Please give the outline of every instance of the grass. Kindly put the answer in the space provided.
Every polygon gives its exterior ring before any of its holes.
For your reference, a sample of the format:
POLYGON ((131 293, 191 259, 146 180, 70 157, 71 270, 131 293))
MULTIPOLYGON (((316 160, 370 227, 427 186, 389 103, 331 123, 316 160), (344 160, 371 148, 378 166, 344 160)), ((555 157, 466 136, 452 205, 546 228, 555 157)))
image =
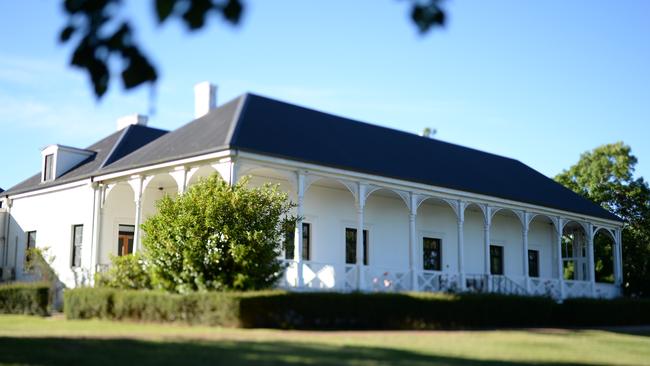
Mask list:
POLYGON ((650 365, 650 329, 634 331, 622 329, 598 330, 573 330, 551 329, 527 330, 447 331, 422 331, 323 332, 231 329, 101 321, 73 321, 58 317, 0 316, 0 364, 53 365, 87 364, 98 365, 119 365, 126 364, 151 365, 167 364, 256 365, 520 365, 650 365))

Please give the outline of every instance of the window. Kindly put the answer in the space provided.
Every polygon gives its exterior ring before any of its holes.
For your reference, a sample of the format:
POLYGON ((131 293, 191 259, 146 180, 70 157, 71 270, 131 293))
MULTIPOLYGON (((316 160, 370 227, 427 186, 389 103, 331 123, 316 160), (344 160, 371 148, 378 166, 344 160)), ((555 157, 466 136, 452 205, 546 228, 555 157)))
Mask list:
POLYGON ((529 277, 539 277, 539 251, 535 250, 528 250, 528 273, 529 277))
POLYGON ((26 250, 25 259, 26 261, 30 261, 31 259, 29 250, 36 248, 36 231, 29 231, 25 234, 27 235, 26 250))
POLYGON ((303 248, 302 253, 303 260, 310 260, 310 224, 308 223, 302 223, 303 248))
POLYGON ((135 226, 131 225, 119 225, 118 230, 118 246, 117 250, 118 256, 128 255, 133 253, 133 246, 134 238, 135 226))
POLYGON ((83 232, 83 225, 73 225, 72 230, 72 250, 71 267, 81 267, 81 255, 83 232))
POLYGON ((490 245, 490 273, 493 275, 504 275, 504 265, 503 246, 490 245))
POLYGON ((441 271, 441 240, 436 238, 432 238, 424 237, 422 246, 423 250, 423 269, 428 270, 441 271))
POLYGON ((49 154, 45 156, 44 169, 43 176, 43 180, 46 181, 52 180, 54 175, 53 173, 54 163, 54 156, 53 154, 49 154))
MULTIPOLYGON (((357 263, 356 253, 357 237, 357 229, 353 228, 345 228, 345 238, 346 250, 345 254, 346 258, 346 264, 353 264, 357 263)), ((363 264, 368 266, 368 230, 363 230, 363 264)))
MULTIPOLYGON (((310 260, 310 223, 302 223, 303 246, 302 259, 305 260, 310 260)), ((294 253, 295 249, 295 234, 293 230, 290 230, 286 233, 284 246, 285 250, 285 259, 294 259, 295 255, 294 253)))

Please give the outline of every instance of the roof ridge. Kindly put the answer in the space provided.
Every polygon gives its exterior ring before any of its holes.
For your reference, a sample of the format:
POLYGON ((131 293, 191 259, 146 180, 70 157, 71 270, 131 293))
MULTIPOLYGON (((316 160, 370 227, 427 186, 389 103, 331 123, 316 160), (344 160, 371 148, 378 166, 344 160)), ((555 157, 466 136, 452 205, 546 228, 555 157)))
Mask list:
POLYGON ((239 132, 240 121, 243 114, 248 104, 249 99, 252 94, 247 92, 237 98, 239 102, 231 123, 227 136, 225 141, 227 141, 229 145, 232 145, 234 141, 237 137, 239 132))
POLYGON ((124 141, 125 137, 131 129, 132 125, 130 125, 125 128, 122 131, 120 136, 116 142, 112 147, 110 151, 107 155, 103 162, 100 164, 99 169, 101 169, 108 165, 115 152, 116 151, 118 146, 124 141))

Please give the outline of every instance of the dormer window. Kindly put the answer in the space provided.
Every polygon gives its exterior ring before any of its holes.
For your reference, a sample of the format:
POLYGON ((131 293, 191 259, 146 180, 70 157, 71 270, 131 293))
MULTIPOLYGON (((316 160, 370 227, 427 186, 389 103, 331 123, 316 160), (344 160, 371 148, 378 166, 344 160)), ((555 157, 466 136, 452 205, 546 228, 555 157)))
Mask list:
POLYGON ((47 182, 54 181, 78 165, 95 154, 95 152, 83 149, 79 149, 62 145, 50 145, 41 150, 42 160, 41 182, 47 182))
POLYGON ((54 177, 54 154, 49 154, 45 156, 45 158, 43 172, 43 181, 49 181, 53 179, 54 177))

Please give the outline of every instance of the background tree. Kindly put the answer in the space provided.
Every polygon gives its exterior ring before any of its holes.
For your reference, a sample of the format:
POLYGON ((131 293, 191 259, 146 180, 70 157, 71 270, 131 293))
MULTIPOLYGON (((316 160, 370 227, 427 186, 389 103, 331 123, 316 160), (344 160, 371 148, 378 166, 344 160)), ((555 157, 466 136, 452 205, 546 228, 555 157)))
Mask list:
MULTIPOLYGON (((614 213, 626 222, 622 233, 623 245, 623 269, 625 290, 629 295, 650 296, 650 189, 647 183, 642 177, 634 179, 634 170, 638 160, 631 152, 631 148, 622 142, 600 146, 591 151, 582 154, 579 162, 555 177, 558 182, 614 213)), ((602 247, 595 259, 597 276, 603 279, 612 273, 611 258, 612 252, 611 241, 601 239, 593 244, 602 247)))
POLYGON ((258 188, 246 188, 248 179, 242 179, 238 184, 231 186, 216 174, 194 185, 184 194, 175 198, 165 197, 157 202, 158 212, 143 223, 143 252, 152 287, 180 293, 210 290, 248 290, 268 288, 274 285, 282 268, 278 259, 287 226, 295 226, 296 218, 289 213, 294 206, 289 200, 286 193, 281 192, 277 186, 268 184, 258 188))
MULTIPOLYGON (((85 70, 91 81, 96 97, 101 98, 109 88, 110 80, 115 77, 109 65, 117 61, 121 65, 119 75, 125 89, 131 89, 146 83, 155 83, 158 75, 156 68, 136 39, 130 19, 120 17, 123 0, 63 0, 63 7, 67 17, 67 23, 60 33, 61 43, 76 42, 70 62, 72 66, 85 70)), ((204 27, 208 17, 215 15, 222 18, 229 24, 234 26, 239 24, 245 9, 245 0, 151 0, 154 4, 156 20, 161 24, 173 18, 185 24, 190 31, 196 31, 204 27)), ((443 0, 409 0, 411 8, 411 19, 421 33, 425 33, 435 26, 443 26, 445 22, 445 14, 440 4, 443 0)), ((341 7, 344 12, 345 2, 341 2, 341 7)))

